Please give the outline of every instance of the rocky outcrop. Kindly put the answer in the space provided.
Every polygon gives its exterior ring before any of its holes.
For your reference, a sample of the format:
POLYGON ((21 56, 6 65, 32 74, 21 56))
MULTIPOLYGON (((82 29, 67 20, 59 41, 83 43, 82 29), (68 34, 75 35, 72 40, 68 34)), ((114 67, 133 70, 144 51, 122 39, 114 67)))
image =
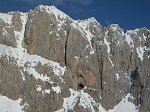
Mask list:
POLYGON ((0 44, 4 44, 8 46, 16 47, 16 41, 14 32, 12 28, 10 27, 9 27, 8 23, 4 23, 6 22, 1 19, 0 20, 0 38, 1 36, 0 40, 0 44))
MULTIPOLYGON (((64 63, 65 52, 65 45, 68 33, 68 31, 67 31, 69 26, 68 25, 70 21, 69 22, 69 18, 62 18, 62 19, 58 17, 60 19, 56 19, 57 17, 52 13, 50 14, 45 11, 47 10, 41 7, 37 7, 35 10, 31 10, 28 14, 28 18, 25 33, 25 42, 27 46, 27 49, 30 54, 37 54, 47 59, 49 59, 57 62, 64 63)), ((53 8, 51 9, 47 9, 50 10, 54 10, 53 8)))
POLYGON ((145 28, 138 29, 125 32, 122 28, 115 24, 110 25, 107 27, 102 27, 93 17, 86 20, 74 20, 53 6, 43 6, 41 5, 32 10, 27 13, 13 12, 15 13, 3 14, 0 15, 0 44, 1 48, 0 55, 0 94, 11 99, 16 99, 21 98, 22 100, 21 105, 24 105, 24 112, 49 112, 58 111, 65 112, 69 111, 78 112, 87 112, 96 111, 94 112, 104 111, 112 109, 123 100, 126 95, 129 94, 133 97, 128 100, 138 107, 140 112, 149 112, 150 110, 149 106, 150 100, 148 99, 150 91, 149 90, 150 86, 149 81, 150 51, 150 31, 145 28), (133 90, 131 92, 130 76, 138 65, 141 68, 139 72, 139 79, 143 87, 139 86, 132 86, 133 90), (4 16, 10 18, 5 20, 4 16), (78 86, 82 83, 82 88, 78 86))

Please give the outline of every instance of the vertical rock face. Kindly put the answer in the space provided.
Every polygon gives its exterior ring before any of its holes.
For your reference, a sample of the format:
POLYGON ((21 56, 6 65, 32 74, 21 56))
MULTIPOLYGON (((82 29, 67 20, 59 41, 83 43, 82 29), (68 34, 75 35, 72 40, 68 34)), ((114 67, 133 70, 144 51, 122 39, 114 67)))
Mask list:
POLYGON ((150 64, 150 32, 148 29, 144 28, 127 31, 126 32, 116 24, 109 25, 108 27, 102 27, 93 17, 85 20, 74 20, 53 6, 43 6, 41 5, 32 10, 27 13, 14 12, 6 14, 0 13, 0 89, 0 94, 13 100, 22 99, 19 105, 23 106, 21 111, 30 112, 51 112, 55 111, 60 112, 65 112, 69 111, 78 112, 105 112, 108 110, 109 112, 122 111, 126 110, 119 110, 121 105, 129 109, 133 112, 150 112, 150 102, 149 98, 150 92, 150 72, 149 68, 150 64), (137 66, 140 68, 138 72, 138 80, 134 79, 140 85, 135 85, 130 79, 131 75, 137 66))
MULTIPOLYGON (((51 60, 59 62, 64 63, 64 55, 65 43, 67 35, 66 33, 67 28, 65 27, 67 23, 70 20, 61 20, 65 23, 62 24, 57 20, 55 15, 52 13, 50 14, 45 11, 47 10, 41 7, 37 7, 36 10, 30 11, 28 15, 28 17, 25 34, 25 42, 27 46, 27 49, 30 54, 37 54, 47 59, 51 59, 51 60), (64 27, 61 27, 61 25, 64 26, 64 27)), ((48 9, 50 10, 54 10, 53 7, 52 9, 48 9)))

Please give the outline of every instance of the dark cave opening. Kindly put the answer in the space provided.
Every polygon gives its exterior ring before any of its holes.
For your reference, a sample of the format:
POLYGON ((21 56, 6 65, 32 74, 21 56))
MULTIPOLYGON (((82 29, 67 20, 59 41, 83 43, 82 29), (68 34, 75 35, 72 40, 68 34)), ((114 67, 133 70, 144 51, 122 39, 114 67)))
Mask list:
POLYGON ((77 83, 78 85, 78 90, 80 90, 84 88, 84 84, 82 83, 77 83))

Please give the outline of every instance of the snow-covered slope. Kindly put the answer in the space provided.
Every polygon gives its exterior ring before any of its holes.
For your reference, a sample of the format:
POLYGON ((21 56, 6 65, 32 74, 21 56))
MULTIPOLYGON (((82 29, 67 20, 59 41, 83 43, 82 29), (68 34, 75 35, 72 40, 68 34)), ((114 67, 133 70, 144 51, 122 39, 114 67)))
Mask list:
POLYGON ((3 112, 23 112, 23 110, 22 110, 24 107, 24 105, 21 106, 21 100, 23 100, 19 98, 18 100, 14 100, 10 99, 5 96, 0 96, 0 103, 1 101, 0 106, 0 111, 3 112))

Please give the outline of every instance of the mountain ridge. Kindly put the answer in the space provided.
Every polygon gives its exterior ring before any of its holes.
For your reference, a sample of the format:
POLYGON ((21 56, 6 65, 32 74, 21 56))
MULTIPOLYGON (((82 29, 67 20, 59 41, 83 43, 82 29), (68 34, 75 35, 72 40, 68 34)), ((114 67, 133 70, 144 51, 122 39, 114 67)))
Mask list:
MULTIPOLYGON (((11 99, 17 99, 21 98, 20 104, 24 105, 23 110, 19 110, 17 111, 34 112, 45 112, 49 111, 66 112, 70 111, 81 112, 95 112, 106 111, 110 112, 129 111, 124 109, 128 108, 133 112, 148 112, 149 110, 148 89, 150 85, 148 79, 150 71, 148 69, 149 64, 150 40, 150 31, 146 28, 131 30, 125 32, 118 24, 112 24, 107 27, 102 27, 98 21, 94 17, 84 20, 74 20, 54 6, 48 6, 40 5, 26 13, 16 12, 12 12, 8 14, 4 14, 0 13, 0 37, 1 35, 0 44, 0 75, 1 81, 0 94, 11 99), (143 90, 140 86, 134 87, 134 91, 130 92, 130 77, 132 73, 137 66, 141 67, 140 76, 140 81, 145 86, 143 90), (141 90, 146 95, 142 98, 143 104, 141 104, 141 90), (81 83, 86 87, 83 90, 77 85, 81 83), (125 103, 123 103, 123 99, 125 99, 125 103), (125 105, 122 107, 118 105, 125 105)), ((4 111, 3 107, 0 106, 4 111)))

